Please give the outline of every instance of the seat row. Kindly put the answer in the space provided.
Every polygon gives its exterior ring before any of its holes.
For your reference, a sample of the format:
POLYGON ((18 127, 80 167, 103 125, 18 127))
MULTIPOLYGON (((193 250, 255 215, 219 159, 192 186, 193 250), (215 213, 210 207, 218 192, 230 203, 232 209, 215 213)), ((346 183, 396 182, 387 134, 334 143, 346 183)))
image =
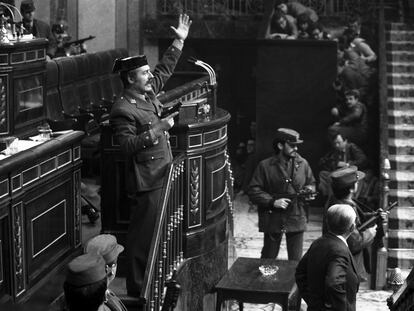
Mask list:
POLYGON ((72 129, 85 131, 86 135, 82 142, 82 159, 87 162, 96 158, 99 149, 100 133, 99 123, 104 121, 113 102, 122 90, 122 83, 118 74, 112 74, 113 63, 116 58, 129 56, 126 49, 113 49, 94 53, 88 53, 76 56, 56 58, 47 62, 45 111, 47 120, 53 131, 72 129))

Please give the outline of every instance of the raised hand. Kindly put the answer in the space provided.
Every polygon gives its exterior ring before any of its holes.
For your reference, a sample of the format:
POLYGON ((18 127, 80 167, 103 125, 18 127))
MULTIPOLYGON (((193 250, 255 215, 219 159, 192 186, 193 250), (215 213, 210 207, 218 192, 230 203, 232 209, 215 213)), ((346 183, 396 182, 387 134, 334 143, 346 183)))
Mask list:
POLYGON ((177 28, 170 26, 170 27, 175 33, 177 39, 184 40, 187 38, 192 21, 190 20, 188 15, 186 14, 180 14, 177 28))

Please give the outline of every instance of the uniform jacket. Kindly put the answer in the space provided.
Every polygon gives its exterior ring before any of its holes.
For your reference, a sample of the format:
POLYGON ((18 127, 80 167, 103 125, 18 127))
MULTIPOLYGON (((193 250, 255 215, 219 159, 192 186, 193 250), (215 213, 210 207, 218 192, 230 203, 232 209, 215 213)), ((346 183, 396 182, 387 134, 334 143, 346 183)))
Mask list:
POLYGON ((335 235, 328 233, 313 242, 306 254, 302 258, 297 267, 295 276, 299 291, 302 297, 308 305, 308 311, 352 311, 356 310, 356 294, 359 288, 359 283, 357 271, 351 254, 346 244, 335 235))
POLYGON ((135 193, 157 189, 162 187, 163 179, 168 165, 173 159, 169 142, 168 132, 156 132, 152 127, 160 121, 159 115, 162 109, 162 105, 155 95, 161 91, 166 82, 173 72, 181 53, 181 51, 172 44, 164 54, 162 59, 153 72, 154 77, 153 82, 153 92, 146 94, 146 101, 132 91, 127 89, 123 92, 123 96, 119 98, 111 109, 110 118, 110 123, 114 131, 115 138, 119 143, 121 150, 127 157, 127 164, 126 171, 127 179, 126 186, 129 193, 135 193))
POLYGON ((250 183, 248 192, 250 200, 254 203, 258 205, 259 221, 259 232, 281 232, 285 230, 288 232, 298 232, 306 230, 306 213, 304 208, 304 204, 301 200, 293 199, 287 210, 277 209, 273 207, 275 199, 274 195, 277 194, 279 198, 283 198, 283 194, 294 195, 297 190, 301 190, 306 186, 310 186, 314 187, 315 181, 312 171, 307 161, 298 154, 294 159, 293 172, 293 176, 284 166, 280 157, 277 155, 270 157, 260 162, 254 173, 250 183), (291 179, 292 185, 286 180, 291 179))
POLYGON ((351 165, 356 165, 359 169, 363 169, 367 166, 368 162, 367 158, 365 154, 356 144, 348 142, 345 148, 345 151, 343 152, 334 149, 321 158, 319 162, 322 170, 331 171, 335 171, 338 167, 338 162, 340 161, 348 163, 351 165))

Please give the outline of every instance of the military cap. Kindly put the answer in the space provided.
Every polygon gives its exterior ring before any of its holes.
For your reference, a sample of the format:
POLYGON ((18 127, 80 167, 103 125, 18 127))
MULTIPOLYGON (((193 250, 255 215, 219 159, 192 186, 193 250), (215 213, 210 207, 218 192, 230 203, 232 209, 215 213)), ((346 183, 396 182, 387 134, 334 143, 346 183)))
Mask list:
POLYGON ((107 264, 114 262, 117 258, 120 253, 123 252, 124 248, 122 245, 118 244, 115 236, 108 234, 102 234, 96 236, 87 242, 85 250, 86 253, 93 253, 101 255, 104 259, 107 264))
POLYGON ((364 178, 365 176, 364 172, 358 171, 358 170, 356 166, 351 166, 343 168, 333 171, 330 176, 332 182, 332 186, 338 188, 345 188, 351 186, 356 182, 364 178))
POLYGON ((303 143, 303 139, 302 141, 299 137, 299 133, 292 129, 284 128, 278 128, 274 140, 277 141, 283 141, 287 142, 291 144, 298 144, 303 143))
POLYGON ((66 278, 66 282, 72 285, 81 287, 90 284, 94 283, 106 278, 105 262, 102 256, 97 254, 92 253, 88 253, 74 258, 68 265, 68 269, 66 278))
POLYGON ((132 70, 135 69, 148 65, 147 59, 145 55, 136 55, 138 56, 134 56, 125 58, 117 58, 114 62, 113 69, 113 73, 132 70))
POLYGON ((23 14, 34 11, 35 9, 35 8, 34 4, 32 0, 23 0, 21 3, 20 8, 20 12, 23 14))

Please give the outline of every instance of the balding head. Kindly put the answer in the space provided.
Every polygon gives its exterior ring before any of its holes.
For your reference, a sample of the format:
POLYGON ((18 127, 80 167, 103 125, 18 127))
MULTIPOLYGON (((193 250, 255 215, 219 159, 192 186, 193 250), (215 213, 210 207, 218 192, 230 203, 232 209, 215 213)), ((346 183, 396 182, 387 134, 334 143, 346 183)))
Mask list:
POLYGON ((347 204, 335 204, 328 208, 326 218, 327 216, 327 222, 328 228, 330 232, 336 235, 348 235, 351 231, 352 233, 356 218, 356 213, 353 207, 347 204))

